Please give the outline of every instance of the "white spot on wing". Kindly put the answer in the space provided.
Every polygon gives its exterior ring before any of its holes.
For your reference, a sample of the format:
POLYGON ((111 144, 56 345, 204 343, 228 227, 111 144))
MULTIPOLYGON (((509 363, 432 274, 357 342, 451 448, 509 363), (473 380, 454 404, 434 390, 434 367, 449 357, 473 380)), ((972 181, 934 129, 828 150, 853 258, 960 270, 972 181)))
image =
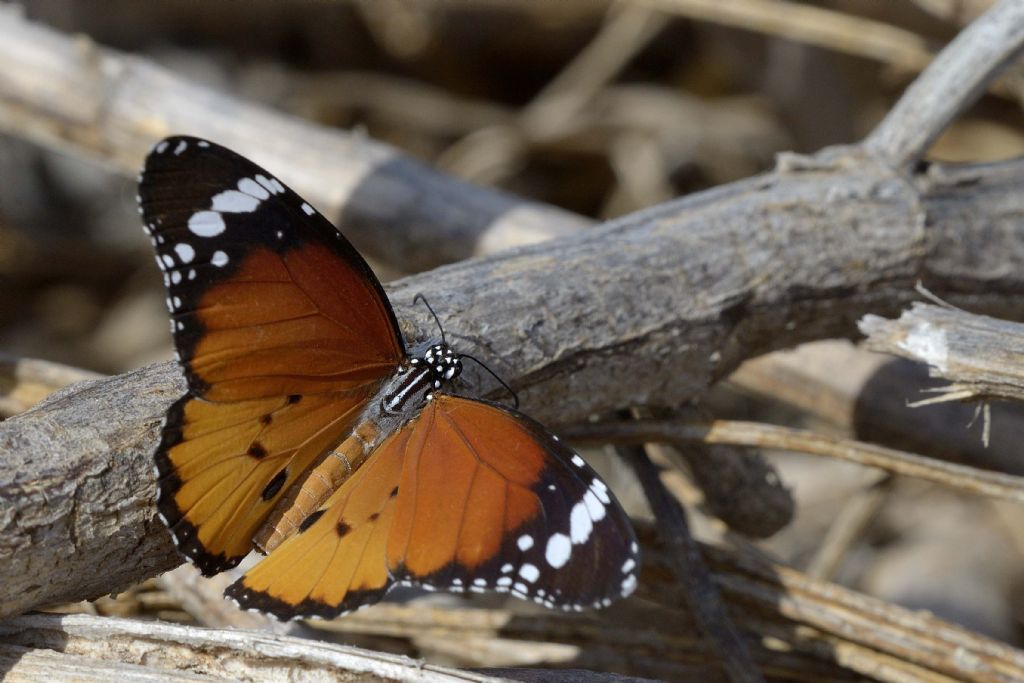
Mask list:
POLYGON ((621 569, 622 573, 627 574, 632 571, 632 570, 636 565, 634 558, 628 558, 623 564, 621 569))
POLYGON ((306 214, 310 216, 314 214, 314 209, 308 203, 304 202, 301 207, 302 209, 306 214))
POLYGON ((220 250, 214 252, 211 258, 211 264, 217 267, 222 267, 227 264, 229 260, 227 254, 220 250))
POLYGON ((174 249, 182 263, 186 264, 192 261, 195 255, 194 249, 188 243, 179 243, 174 246, 174 249))
POLYGON ((188 227, 191 232, 201 237, 213 237, 222 233, 226 228, 224 221, 220 213, 213 211, 201 211, 192 215, 188 221, 188 227))
POLYGON ((168 268, 174 267, 175 263, 172 257, 166 254, 165 254, 160 257, 164 265, 168 268))
POLYGON ((254 211, 260 205, 260 200, 253 196, 237 190, 227 190, 214 196, 212 202, 212 209, 219 212, 238 213, 245 213, 254 211))
POLYGON ((582 501, 573 506, 570 516, 570 524, 571 528, 570 533, 571 539, 574 544, 581 544, 587 541, 593 528, 593 522, 589 514, 585 503, 582 501))
POLYGON ((571 460, 573 464, 578 467, 582 467, 585 465, 585 461, 577 454, 574 454, 571 460))
POLYGON ((174 155, 179 155, 187 149, 187 143, 183 140, 181 140, 176 147, 174 151, 174 155))
POLYGON ((202 148, 206 148, 209 147, 209 142, 208 142, 204 140, 197 141, 197 145, 202 148))
POLYGON ((171 273, 170 278, 171 282, 175 285, 181 283, 182 277, 180 271, 176 270, 171 273))
POLYGON ((524 564, 519 571, 519 576, 530 583, 534 583, 539 577, 539 570, 534 564, 524 564))
POLYGON ((268 199, 270 195, 269 191, 251 178, 243 178, 237 185, 239 190, 257 199, 262 200, 268 199))
POLYGON ((168 148, 168 143, 165 139, 156 145, 155 150, 157 153, 162 154, 168 148))
POLYGON ((590 517, 595 522, 599 521, 604 518, 606 511, 605 507, 598 499, 593 490, 588 490, 583 499, 583 503, 585 504, 590 517))
POLYGON ((534 545, 534 541, 531 535, 521 535, 517 541, 517 545, 521 551, 526 551, 534 545))
POLYGON ((555 533, 549 539, 546 547, 545 558, 549 565, 556 569, 560 568, 566 564, 570 558, 572 545, 569 537, 560 533, 555 533))
POLYGON ((622 581, 621 588, 621 593, 623 597, 626 597, 633 593, 637 584, 637 580, 635 575, 631 574, 622 581))

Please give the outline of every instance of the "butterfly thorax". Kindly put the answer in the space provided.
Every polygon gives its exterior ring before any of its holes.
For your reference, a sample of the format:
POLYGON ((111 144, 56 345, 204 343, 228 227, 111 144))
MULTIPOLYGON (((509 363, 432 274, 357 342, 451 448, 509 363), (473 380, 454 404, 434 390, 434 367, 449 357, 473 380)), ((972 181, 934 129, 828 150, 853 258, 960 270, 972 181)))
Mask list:
POLYGON ((456 378, 461 373, 462 367, 461 361, 452 348, 445 343, 438 343, 428 347, 422 355, 411 359, 406 370, 398 375, 389 387, 384 391, 380 404, 383 411, 390 415, 402 415, 418 407, 425 400, 431 391, 439 389, 456 378))

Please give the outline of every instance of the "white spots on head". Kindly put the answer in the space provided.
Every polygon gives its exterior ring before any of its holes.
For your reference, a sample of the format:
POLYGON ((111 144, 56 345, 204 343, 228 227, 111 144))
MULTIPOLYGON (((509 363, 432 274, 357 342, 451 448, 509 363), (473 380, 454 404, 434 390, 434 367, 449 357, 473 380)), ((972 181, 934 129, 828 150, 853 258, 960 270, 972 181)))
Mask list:
POLYGON ((585 465, 585 461, 577 454, 574 454, 571 460, 574 465, 578 467, 582 467, 585 465))
POLYGON ((233 213, 246 213, 254 211, 260 205, 260 200, 252 195, 236 190, 228 190, 217 194, 213 197, 211 209, 215 211, 233 213))
POLYGON ((637 585, 637 580, 635 574, 631 574, 624 578, 621 585, 621 593, 623 597, 626 597, 633 593, 637 585))
POLYGON ((622 573, 627 574, 635 568, 636 564, 634 558, 630 557, 623 564, 621 569, 622 573))
POLYGON ((211 257, 211 264, 217 267, 222 267, 228 263, 229 259, 227 255, 224 251, 218 250, 213 253, 211 257))
POLYGON ((312 206, 305 202, 303 202, 301 206, 302 209, 306 215, 312 216, 315 212, 312 206))
POLYGON ((522 551, 525 551, 529 549, 534 545, 534 538, 526 533, 518 538, 517 543, 518 548, 522 551))
POLYGON ((182 278, 180 271, 174 270, 170 275, 170 279, 172 283, 176 285, 181 282, 182 278))
POLYGON ((197 236, 204 237, 213 237, 223 233, 226 228, 223 218, 220 213, 213 211, 200 211, 192 215, 188 221, 188 229, 197 236))
POLYGON ((539 577, 539 570, 535 565, 527 563, 522 566, 518 572, 520 577, 530 583, 534 583, 539 577))
POLYGON ((166 151, 169 143, 165 140, 157 144, 155 148, 156 153, 161 154, 166 151))
POLYGON ((501 568, 500 570, 502 574, 506 574, 511 572, 514 568, 514 566, 510 563, 505 563, 501 568))
POLYGON ((564 534, 558 533, 554 533, 549 539, 546 547, 545 558, 549 565, 557 569, 565 565, 568 561, 571 555, 571 539, 564 534))
POLYGON ((184 152, 187 148, 187 141, 181 140, 175 148, 174 151, 174 155, 179 155, 184 152))
POLYGON ((197 143, 198 146, 202 148, 208 148, 210 143, 204 140, 199 140, 197 143))
POLYGON ((160 257, 165 268, 172 268, 175 264, 173 258, 169 255, 165 254, 160 257))
POLYGON ((255 177, 256 182, 263 186, 271 194, 278 194, 284 192, 284 186, 275 178, 268 178, 258 173, 255 177))
POLYGON ((179 243, 174 246, 174 250, 183 264, 186 264, 192 261, 196 253, 189 243, 179 243))

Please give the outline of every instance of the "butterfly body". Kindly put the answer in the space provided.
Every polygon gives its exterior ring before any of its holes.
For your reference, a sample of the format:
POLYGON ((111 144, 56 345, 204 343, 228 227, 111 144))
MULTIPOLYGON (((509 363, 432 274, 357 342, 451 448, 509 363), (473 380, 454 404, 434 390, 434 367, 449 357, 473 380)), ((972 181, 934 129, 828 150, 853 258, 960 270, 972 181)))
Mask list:
POLYGON ((300 528, 317 510, 365 461, 379 445, 384 436, 395 431, 418 413, 434 391, 440 390, 461 373, 461 360, 451 347, 444 343, 434 343, 403 365, 368 404, 351 433, 344 441, 328 451, 301 484, 297 483, 280 501, 254 538, 254 544, 265 554, 270 553, 300 528))
POLYGON ((189 391, 169 408, 156 454, 159 512, 180 550, 207 576, 235 566, 256 547, 268 555, 226 591, 241 606, 287 618, 336 616, 380 600, 394 584, 457 592, 503 592, 550 607, 576 610, 606 606, 636 588, 639 550, 629 520, 601 478, 576 454, 536 422, 507 406, 453 394, 450 385, 462 370, 461 357, 443 341, 408 351, 385 291, 361 257, 324 217, 264 169, 213 142, 179 136, 160 142, 147 159, 139 186, 140 208, 164 275, 176 351, 189 391))

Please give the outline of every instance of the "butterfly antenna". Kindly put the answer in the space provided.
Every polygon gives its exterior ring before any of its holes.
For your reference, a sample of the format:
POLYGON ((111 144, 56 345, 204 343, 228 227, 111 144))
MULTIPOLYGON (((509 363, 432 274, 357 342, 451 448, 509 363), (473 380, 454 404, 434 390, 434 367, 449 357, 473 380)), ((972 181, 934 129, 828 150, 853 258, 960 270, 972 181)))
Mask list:
POLYGON ((424 295, 418 292, 413 301, 414 305, 421 300, 433 317, 441 335, 442 343, 447 344, 444 330, 438 317, 424 295))
POLYGON ((459 354, 460 358, 468 359, 476 362, 479 366, 485 370, 501 384, 509 393, 512 397, 514 402, 513 407, 518 410, 519 406, 519 399, 517 393, 496 373, 493 370, 480 360, 468 354, 459 354))

